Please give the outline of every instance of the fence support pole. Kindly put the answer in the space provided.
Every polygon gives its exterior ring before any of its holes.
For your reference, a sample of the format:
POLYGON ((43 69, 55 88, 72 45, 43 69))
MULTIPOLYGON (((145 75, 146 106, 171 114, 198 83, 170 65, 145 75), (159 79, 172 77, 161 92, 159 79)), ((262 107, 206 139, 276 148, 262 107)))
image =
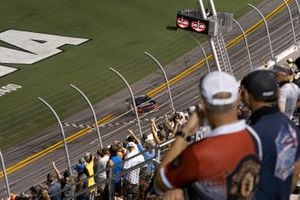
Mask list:
POLYGON ((148 52, 144 52, 145 54, 146 55, 152 59, 157 65, 161 70, 163 73, 165 80, 166 84, 169 97, 169 99, 172 113, 173 112, 175 112, 174 104, 173 101, 170 87, 168 78, 165 71, 159 61, 153 56, 149 53, 148 52))
POLYGON ((233 21, 235 23, 242 33, 244 38, 246 48, 249 60, 251 70, 253 70, 253 66, 250 53, 248 42, 245 32, 239 23, 234 18, 233 21))
POLYGON ((1 149, 0 152, 0 156, 2 168, 5 181, 6 188, 7 194, 8 199, 10 199, 10 189, 9 185, 8 178, 6 171, 6 169, 3 156, 1 149))
POLYGON ((200 8, 201 13, 203 17, 203 19, 207 20, 205 19, 207 19, 206 13, 204 7, 203 1, 202 0, 198 0, 200 8))
POLYGON ((143 136, 140 122, 137 108, 135 100, 134 95, 131 88, 129 84, 126 80, 118 71, 111 67, 108 68, 121 78, 126 85, 128 89, 131 96, 133 105, 135 112, 137 122, 140 135, 141 139, 142 137, 143 136))
POLYGON ((112 169, 114 168, 110 167, 108 169, 108 177, 106 178, 110 179, 107 183, 108 185, 108 200, 113 200, 114 198, 114 196, 113 191, 114 191, 112 187, 114 187, 113 184, 113 179, 110 178, 112 178, 112 169))
POLYGON ((300 16, 300 6, 298 0, 295 0, 297 7, 297 9, 300 16))
POLYGON ((69 171, 72 176, 72 169, 71 167, 69 155, 67 145, 64 131, 61 121, 59 117, 55 111, 51 106, 51 105, 46 102, 45 100, 40 97, 38 97, 39 100, 47 106, 54 115, 60 127, 61 133, 63 138, 63 142, 64 146, 66 159, 69 171))
POLYGON ((70 84, 70 88, 71 87, 76 90, 76 91, 82 95, 88 104, 92 113, 94 120, 96 130, 98 139, 98 143, 101 149, 102 148, 103 148, 102 138, 101 137, 100 130, 98 124, 98 122, 95 111, 89 99, 88 98, 79 88, 72 84, 70 84))
POLYGON ((217 12, 215 7, 214 2, 213 0, 209 0, 209 5, 210 5, 213 16, 217 16, 217 12))
MULTIPOLYGON (((293 35, 294 39, 294 43, 297 44, 296 33, 295 35, 295 30, 294 26, 292 13, 290 7, 286 1, 287 0, 282 0, 286 6, 288 11, 291 24, 293 35)), ((296 0, 295 0, 296 2, 298 1, 296 0)))
POLYGON ((275 60, 276 63, 277 61, 275 59, 273 52, 273 48, 272 46, 270 34, 268 24, 264 16, 256 7, 249 3, 248 2, 248 6, 249 6, 255 10, 260 16, 263 20, 266 28, 268 38, 269 42, 270 49, 271 55, 271 59, 275 60))
POLYGON ((195 37, 190 34, 187 34, 191 39, 195 41, 200 48, 205 58, 208 71, 210 74, 210 70, 209 61, 207 55, 204 49, 200 43, 195 37))

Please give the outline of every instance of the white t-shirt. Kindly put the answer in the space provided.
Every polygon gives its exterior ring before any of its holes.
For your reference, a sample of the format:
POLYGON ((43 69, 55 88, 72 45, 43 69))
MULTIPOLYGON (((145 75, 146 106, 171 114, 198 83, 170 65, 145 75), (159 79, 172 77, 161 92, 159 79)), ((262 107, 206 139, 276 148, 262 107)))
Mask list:
POLYGON ((106 170, 107 163, 109 159, 109 157, 110 156, 106 155, 103 157, 99 157, 95 164, 96 166, 96 170, 97 170, 95 175, 98 179, 103 180, 107 179, 106 178, 106 173, 105 168, 106 170))
POLYGON ((296 84, 292 83, 287 83, 280 87, 279 104, 280 110, 282 111, 291 119, 296 108, 297 101, 300 96, 300 90, 298 86, 296 84))
MULTIPOLYGON (((144 157, 141 155, 139 155, 133 158, 130 157, 132 157, 137 154, 138 154, 138 151, 136 151, 128 152, 126 159, 130 159, 124 163, 124 169, 129 169, 143 162, 144 162, 144 157)), ((139 184, 139 179, 140 167, 129 172, 125 177, 125 178, 129 183, 134 184, 139 184)))

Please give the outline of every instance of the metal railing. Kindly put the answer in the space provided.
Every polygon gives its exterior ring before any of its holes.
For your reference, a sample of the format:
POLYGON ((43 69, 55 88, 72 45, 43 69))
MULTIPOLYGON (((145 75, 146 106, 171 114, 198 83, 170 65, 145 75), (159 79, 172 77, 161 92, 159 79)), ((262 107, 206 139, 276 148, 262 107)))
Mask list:
MULTIPOLYGON (((124 166, 126 162, 130 162, 139 156, 143 156, 147 152, 153 152, 153 157, 142 162, 127 169, 123 168, 121 172, 117 174, 112 174, 113 167, 109 167, 97 173, 103 173, 103 172, 107 174, 107 178, 91 186, 75 192, 73 195, 62 199, 75 199, 79 196, 87 195, 91 199, 107 200, 114 199, 114 180, 120 179, 121 183, 121 192, 118 196, 128 200, 137 198, 141 200, 144 199, 150 183, 155 171, 159 164, 161 159, 165 154, 171 144, 175 139, 173 138, 169 140, 152 148, 139 153, 133 156, 122 161, 122 166, 124 166)), ((60 195, 67 191, 71 186, 51 195, 52 196, 60 195)), ((88 181, 91 177, 87 177, 84 181, 88 181)), ((74 183, 75 188, 79 183, 74 183)), ((94 179, 96 174, 94 174, 94 179)))

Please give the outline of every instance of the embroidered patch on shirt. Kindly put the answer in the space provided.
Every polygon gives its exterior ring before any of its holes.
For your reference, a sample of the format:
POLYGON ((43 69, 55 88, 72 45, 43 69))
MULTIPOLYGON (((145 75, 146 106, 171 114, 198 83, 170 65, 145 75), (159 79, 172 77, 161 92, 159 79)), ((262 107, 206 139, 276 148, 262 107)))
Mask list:
POLYGON ((285 180, 292 174, 298 145, 296 130, 290 125, 286 124, 281 127, 281 128, 277 136, 275 141, 277 150, 277 157, 275 169, 275 177, 276 177, 284 181, 285 180))

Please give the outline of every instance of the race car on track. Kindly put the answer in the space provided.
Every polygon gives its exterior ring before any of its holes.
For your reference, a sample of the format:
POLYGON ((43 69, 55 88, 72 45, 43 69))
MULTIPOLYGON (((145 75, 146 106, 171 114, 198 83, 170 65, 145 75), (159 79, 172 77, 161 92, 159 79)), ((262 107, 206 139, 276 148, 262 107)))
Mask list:
MULTIPOLYGON (((139 115, 140 114, 148 112, 158 109, 159 105, 157 102, 150 97, 146 95, 140 95, 142 96, 137 96, 135 97, 135 101, 139 115)), ((127 105, 128 103, 128 108, 129 110, 133 110, 133 105, 131 97, 126 100, 127 105)))

